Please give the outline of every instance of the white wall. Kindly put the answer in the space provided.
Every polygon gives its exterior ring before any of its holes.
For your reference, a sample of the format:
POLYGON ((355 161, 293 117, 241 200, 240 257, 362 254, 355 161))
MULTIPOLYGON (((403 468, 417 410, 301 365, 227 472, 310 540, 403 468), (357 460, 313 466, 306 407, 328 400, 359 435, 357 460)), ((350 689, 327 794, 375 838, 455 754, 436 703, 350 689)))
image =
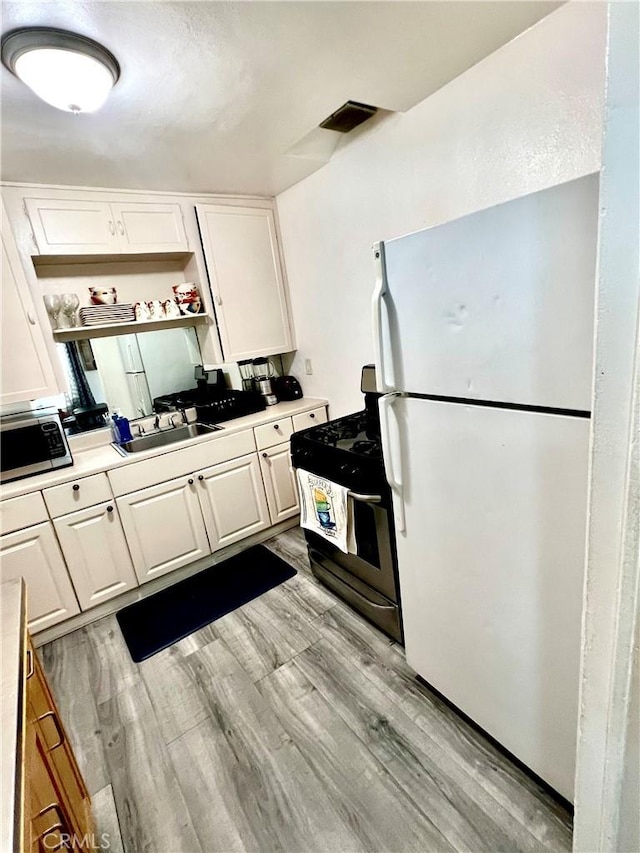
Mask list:
POLYGON ((305 394, 329 398, 332 418, 363 407, 359 383, 361 365, 373 360, 369 301, 373 285, 372 244, 599 170, 603 111, 606 3, 577 3, 565 5, 408 112, 395 115, 334 157, 328 165, 277 197, 277 203, 299 348, 291 371, 301 379, 305 394), (312 359, 314 375, 304 376, 304 358, 312 359))
POLYGON ((637 3, 611 2, 607 63, 608 74, 601 178, 594 386, 588 534, 583 619, 582 659, 573 850, 583 853, 614 851, 618 853, 637 853, 640 849, 640 741, 638 648, 640 613, 640 148, 639 143, 640 113, 640 8, 637 3))

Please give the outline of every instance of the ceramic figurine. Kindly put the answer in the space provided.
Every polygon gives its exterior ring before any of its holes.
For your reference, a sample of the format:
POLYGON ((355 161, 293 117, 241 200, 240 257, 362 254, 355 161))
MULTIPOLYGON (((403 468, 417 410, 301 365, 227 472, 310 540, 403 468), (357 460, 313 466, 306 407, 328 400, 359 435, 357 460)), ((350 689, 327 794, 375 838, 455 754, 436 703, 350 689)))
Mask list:
POLYGON ((192 283, 184 283, 182 284, 173 286, 173 288, 181 314, 186 315, 197 314, 201 312, 202 306, 201 298, 197 287, 192 283))
POLYGON ((115 287, 109 288, 89 287, 91 305, 113 305, 117 303, 117 295, 115 287))
POLYGON ((169 299, 163 302, 163 306, 166 318, 176 318, 181 316, 180 309, 177 302, 175 298, 169 299))
POLYGON ((145 322, 151 320, 151 316, 149 308, 147 302, 138 302, 134 304, 134 309, 135 317, 136 321, 145 322))

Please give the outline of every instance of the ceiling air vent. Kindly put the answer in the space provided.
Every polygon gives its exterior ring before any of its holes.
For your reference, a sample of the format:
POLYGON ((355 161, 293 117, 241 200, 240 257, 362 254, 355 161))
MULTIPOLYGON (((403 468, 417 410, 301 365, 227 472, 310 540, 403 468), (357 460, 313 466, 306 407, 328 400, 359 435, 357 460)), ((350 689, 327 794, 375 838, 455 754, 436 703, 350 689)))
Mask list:
POLYGON ((364 104, 349 100, 320 124, 320 128, 336 131, 342 133, 348 133, 356 127, 364 122, 377 112, 377 107, 364 104))

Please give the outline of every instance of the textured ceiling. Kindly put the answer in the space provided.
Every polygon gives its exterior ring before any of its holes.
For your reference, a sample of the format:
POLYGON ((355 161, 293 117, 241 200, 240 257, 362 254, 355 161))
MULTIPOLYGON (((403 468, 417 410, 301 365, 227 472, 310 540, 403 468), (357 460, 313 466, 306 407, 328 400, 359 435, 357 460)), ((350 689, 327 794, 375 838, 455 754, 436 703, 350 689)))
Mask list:
POLYGON ((303 159, 286 153, 316 129, 318 123, 349 98, 394 111, 405 111, 559 6, 557 2, 400 2, 271 2, 264 0, 245 2, 167 2, 160 0, 114 2, 103 0, 27 2, 2 2, 2 32, 24 25, 55 25, 92 37, 110 49, 120 61, 122 75, 104 107, 97 114, 76 116, 49 107, 2 67, 2 176, 5 180, 131 188, 276 194, 321 167, 328 154, 303 159))

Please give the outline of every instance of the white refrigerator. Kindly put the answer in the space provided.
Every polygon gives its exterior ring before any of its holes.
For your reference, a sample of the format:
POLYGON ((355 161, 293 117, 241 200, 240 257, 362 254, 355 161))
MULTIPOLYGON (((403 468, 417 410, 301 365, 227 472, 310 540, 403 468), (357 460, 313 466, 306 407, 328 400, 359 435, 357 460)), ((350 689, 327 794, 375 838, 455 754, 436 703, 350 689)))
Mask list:
POLYGON ((592 175, 375 246, 376 274, 373 315, 378 390, 385 394, 380 403, 385 468, 393 497, 407 663, 424 679, 566 798, 573 799, 587 496, 599 179, 592 175))

